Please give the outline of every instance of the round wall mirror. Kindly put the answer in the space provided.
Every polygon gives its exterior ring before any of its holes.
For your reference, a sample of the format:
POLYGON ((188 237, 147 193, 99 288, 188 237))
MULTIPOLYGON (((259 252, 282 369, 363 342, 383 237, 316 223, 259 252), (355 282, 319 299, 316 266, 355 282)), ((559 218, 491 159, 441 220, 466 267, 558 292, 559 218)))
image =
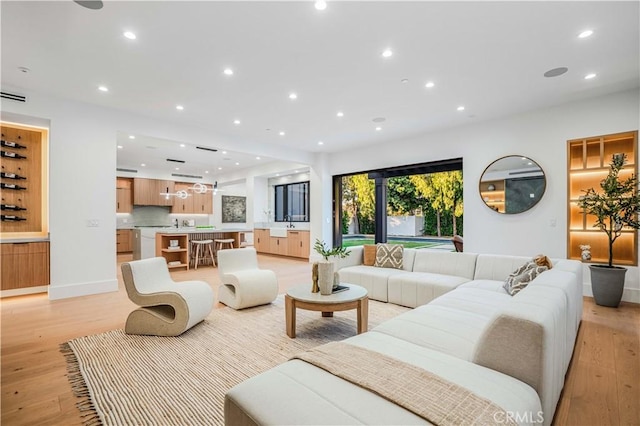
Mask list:
POLYGON ((540 166, 530 158, 514 155, 500 158, 489 165, 482 174, 479 185, 480 196, 487 206, 498 213, 509 214, 515 214, 525 212, 537 204, 544 194, 546 186, 546 181, 544 173, 540 166))

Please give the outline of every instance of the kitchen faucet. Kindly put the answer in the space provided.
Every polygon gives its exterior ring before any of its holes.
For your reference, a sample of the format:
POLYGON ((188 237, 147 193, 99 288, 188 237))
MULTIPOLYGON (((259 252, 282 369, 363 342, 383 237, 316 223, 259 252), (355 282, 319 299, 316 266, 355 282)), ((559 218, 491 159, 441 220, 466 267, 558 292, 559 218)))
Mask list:
POLYGON ((287 225, 287 228, 295 228, 295 225, 292 224, 292 219, 291 215, 285 215, 284 217, 285 221, 289 220, 289 225, 287 225))

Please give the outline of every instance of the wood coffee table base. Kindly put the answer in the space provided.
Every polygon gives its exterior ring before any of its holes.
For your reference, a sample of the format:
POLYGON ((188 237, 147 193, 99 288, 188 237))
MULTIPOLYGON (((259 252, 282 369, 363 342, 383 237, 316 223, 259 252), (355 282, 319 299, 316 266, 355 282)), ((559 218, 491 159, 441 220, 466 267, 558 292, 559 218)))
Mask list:
POLYGON ((296 326, 296 308, 322 312, 322 317, 333 317, 333 312, 357 309, 357 335, 368 331, 368 296, 364 296, 363 298, 353 301, 338 303, 309 302, 297 300, 286 294, 285 296, 286 333, 291 338, 295 338, 296 334, 295 330, 296 326))

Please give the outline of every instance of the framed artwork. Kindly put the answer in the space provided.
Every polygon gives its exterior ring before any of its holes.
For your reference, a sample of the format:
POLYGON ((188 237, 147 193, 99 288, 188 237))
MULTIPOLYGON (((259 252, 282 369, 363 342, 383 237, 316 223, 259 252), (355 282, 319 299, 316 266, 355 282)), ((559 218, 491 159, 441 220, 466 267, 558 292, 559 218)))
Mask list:
POLYGON ((222 219, 222 223, 246 223, 246 197, 242 196, 228 196, 222 195, 221 199, 222 219))

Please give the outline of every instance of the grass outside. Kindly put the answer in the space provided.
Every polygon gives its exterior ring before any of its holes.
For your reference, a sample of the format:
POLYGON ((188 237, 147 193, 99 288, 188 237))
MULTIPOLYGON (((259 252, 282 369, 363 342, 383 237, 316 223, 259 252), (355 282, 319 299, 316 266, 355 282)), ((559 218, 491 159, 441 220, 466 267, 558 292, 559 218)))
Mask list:
MULTIPOLYGON (((406 248, 426 248, 431 247, 437 245, 436 243, 422 242, 418 241, 398 240, 393 240, 392 243, 397 244, 402 244, 406 248)), ((343 247, 347 247, 358 246, 368 244, 375 244, 373 239, 350 239, 346 240, 343 240, 343 247)))

